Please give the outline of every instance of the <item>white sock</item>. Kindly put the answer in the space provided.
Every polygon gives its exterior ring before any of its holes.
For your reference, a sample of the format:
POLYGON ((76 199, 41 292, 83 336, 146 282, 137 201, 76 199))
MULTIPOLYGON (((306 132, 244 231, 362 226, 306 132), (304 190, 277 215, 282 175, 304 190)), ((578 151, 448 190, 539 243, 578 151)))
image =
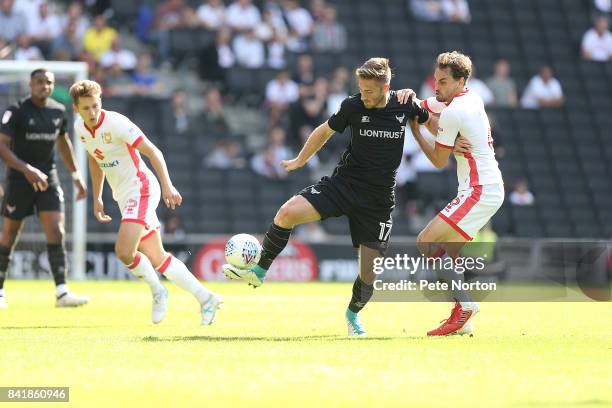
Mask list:
POLYGON ((211 292, 200 283, 197 279, 188 269, 185 264, 173 256, 169 255, 161 265, 158 270, 167 278, 175 283, 176 285, 194 295, 200 304, 207 302, 210 298, 211 292))
POLYGON ((132 273, 139 278, 141 278, 147 283, 148 283, 153 293, 160 292, 163 288, 158 276, 150 261, 143 253, 137 252, 132 264, 128 266, 132 273))
POLYGON ((56 297, 58 297, 68 292, 69 292, 69 290, 67 284, 64 283, 64 284, 57 285, 55 289, 56 293, 56 297))
POLYGON ((2 289, 4 288, 0 289, 0 297, 3 297, 4 295, 4 289, 2 289))

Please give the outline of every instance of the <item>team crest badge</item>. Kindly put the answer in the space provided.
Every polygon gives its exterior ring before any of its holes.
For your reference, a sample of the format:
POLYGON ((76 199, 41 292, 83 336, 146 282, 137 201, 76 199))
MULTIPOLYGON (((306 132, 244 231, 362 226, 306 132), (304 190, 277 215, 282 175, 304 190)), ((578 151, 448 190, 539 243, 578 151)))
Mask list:
POLYGON ((104 132, 102 136, 104 142, 108 144, 112 143, 112 137, 110 132, 104 132))

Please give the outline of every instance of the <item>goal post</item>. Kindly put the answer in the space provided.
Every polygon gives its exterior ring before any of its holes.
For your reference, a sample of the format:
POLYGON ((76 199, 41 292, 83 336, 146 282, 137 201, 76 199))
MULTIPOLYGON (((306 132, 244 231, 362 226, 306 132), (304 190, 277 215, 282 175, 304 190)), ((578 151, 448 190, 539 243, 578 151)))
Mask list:
MULTIPOLYGON (((88 71, 87 64, 83 62, 45 61, 26 61, 0 60, 0 82, 7 83, 14 81, 22 81, 25 76, 29 81, 29 75, 34 69, 43 68, 54 73, 56 77, 63 76, 69 76, 73 82, 86 79, 88 71)), ((71 278, 77 280, 85 279, 86 273, 86 244, 87 222, 87 198, 76 202, 76 189, 72 189, 72 197, 70 234, 65 239, 72 244, 72 258, 70 264, 71 278)), ((87 180, 88 172, 87 155, 80 141, 73 138, 73 145, 77 161, 85 181, 87 180)), ((7 102, 14 103, 19 98, 26 96, 27 94, 11 95, 14 100, 7 102)), ((68 134, 74 134, 70 130, 68 134)))

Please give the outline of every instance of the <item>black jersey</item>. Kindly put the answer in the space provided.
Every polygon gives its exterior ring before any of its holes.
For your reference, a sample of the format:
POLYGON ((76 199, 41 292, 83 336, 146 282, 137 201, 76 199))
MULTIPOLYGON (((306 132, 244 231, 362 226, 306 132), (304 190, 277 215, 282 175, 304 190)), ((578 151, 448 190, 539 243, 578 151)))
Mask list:
POLYGON ((343 101, 339 110, 328 121, 328 125, 337 132, 343 132, 348 125, 351 129, 351 136, 350 141, 337 166, 332 175, 342 177, 352 184, 375 191, 388 191, 394 188, 397 169, 403 157, 404 129, 408 120, 419 114, 425 121, 428 115, 414 103, 400 104, 395 91, 391 91, 387 105, 383 108, 366 109, 359 94, 348 97, 343 101))
MULTIPOLYGON (((64 105, 48 97, 46 107, 39 107, 32 102, 31 97, 22 100, 15 105, 11 105, 4 113, 1 121, 0 132, 11 137, 11 149, 18 158, 35 167, 48 175, 55 169, 54 149, 57 138, 67 132, 67 117, 64 105)), ((23 174, 13 169, 9 169, 8 176, 9 180, 25 180, 23 174)))

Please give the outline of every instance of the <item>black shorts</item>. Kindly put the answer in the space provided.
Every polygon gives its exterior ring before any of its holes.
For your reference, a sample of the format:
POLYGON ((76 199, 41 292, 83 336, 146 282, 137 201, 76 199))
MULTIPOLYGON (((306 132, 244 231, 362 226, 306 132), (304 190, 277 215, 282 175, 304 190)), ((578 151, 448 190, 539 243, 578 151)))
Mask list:
POLYGON ((368 191, 353 185, 341 178, 332 176, 333 177, 324 177, 317 183, 302 190, 298 194, 307 199, 320 214, 322 220, 331 217, 347 216, 349 220, 349 225, 353 246, 357 248, 360 244, 380 251, 384 254, 388 247, 392 223, 391 214, 395 205, 395 198, 392 189, 387 193, 368 191))
POLYGON ((5 194, 2 204, 2 216, 15 220, 20 220, 35 213, 42 211, 64 211, 64 194, 60 184, 56 182, 50 183, 46 191, 40 192, 34 191, 32 185, 26 181, 20 181, 8 180, 5 187, 5 194))

